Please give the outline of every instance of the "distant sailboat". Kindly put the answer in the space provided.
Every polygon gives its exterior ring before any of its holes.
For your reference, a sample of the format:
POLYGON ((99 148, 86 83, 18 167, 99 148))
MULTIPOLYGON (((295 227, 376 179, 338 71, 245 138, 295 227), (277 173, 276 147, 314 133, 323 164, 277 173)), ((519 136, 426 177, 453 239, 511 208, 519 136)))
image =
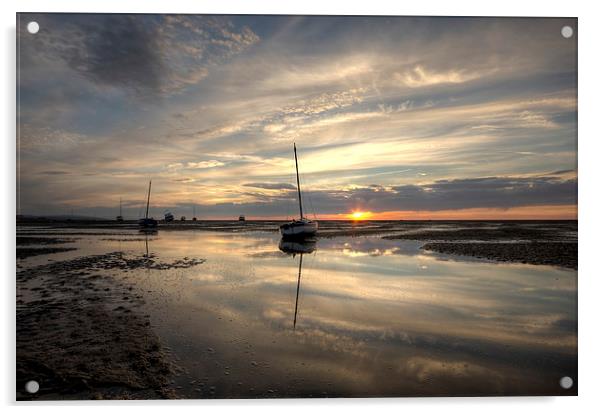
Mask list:
POLYGON ((139 222, 139 226, 143 228, 156 228, 158 225, 158 221, 151 217, 150 218, 148 217, 150 200, 151 189, 152 181, 149 181, 149 186, 147 199, 146 212, 145 217, 140 219, 139 222))
POLYGON ((293 220, 292 222, 281 225, 280 230, 282 237, 289 238, 301 238, 314 236, 317 232, 318 228, 318 222, 310 220, 304 217, 303 212, 299 175, 298 162, 297 157, 296 146, 294 143, 294 151, 297 185, 300 216, 299 220, 293 220))
POLYGON ((122 199, 120 198, 119 210, 119 214, 116 218, 116 221, 121 222, 125 221, 122 215, 122 199))
POLYGON ((197 221, 196 214, 196 207, 197 206, 193 205, 193 214, 192 221, 197 221))

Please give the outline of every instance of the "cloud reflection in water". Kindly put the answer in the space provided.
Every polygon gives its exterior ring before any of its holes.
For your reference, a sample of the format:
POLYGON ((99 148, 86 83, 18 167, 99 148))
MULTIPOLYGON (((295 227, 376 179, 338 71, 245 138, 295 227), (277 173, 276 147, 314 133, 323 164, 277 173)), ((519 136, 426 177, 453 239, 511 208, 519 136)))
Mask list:
POLYGON ((151 244, 151 251, 164 257, 206 257, 204 265, 179 271, 177 282, 165 285, 164 273, 157 273, 144 283, 153 283, 168 294, 178 291, 177 300, 167 301, 160 313, 159 331, 193 377, 206 377, 216 385, 217 395, 242 396, 262 395, 270 389, 280 396, 338 395, 347 396, 556 394, 576 392, 557 389, 560 376, 576 376, 576 272, 551 267, 471 261, 450 261, 422 252, 414 242, 386 240, 375 237, 322 239, 304 254, 295 330, 293 326, 300 255, 279 250, 277 235, 264 233, 244 234, 162 232, 151 244), (223 367, 228 366, 228 375, 224 376, 223 367), (217 350, 208 355, 206 348, 217 350))

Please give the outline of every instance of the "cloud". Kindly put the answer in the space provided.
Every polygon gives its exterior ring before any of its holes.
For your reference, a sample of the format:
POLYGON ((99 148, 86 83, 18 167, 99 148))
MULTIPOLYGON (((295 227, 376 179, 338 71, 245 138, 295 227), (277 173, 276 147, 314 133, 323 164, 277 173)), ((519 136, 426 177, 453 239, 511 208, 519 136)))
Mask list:
POLYGON ((37 174, 44 175, 69 175, 70 173, 69 171, 53 170, 49 170, 45 171, 41 171, 37 174))
POLYGON ((209 161, 192 162, 188 162, 186 165, 187 168, 192 169, 201 169, 212 168, 221 166, 226 165, 222 162, 217 160, 207 160, 209 161))
MULTIPOLYGON (((527 177, 510 176, 469 178, 448 180, 439 180, 418 185, 383 186, 379 185, 359 186, 346 189, 320 190, 308 190, 303 192, 304 205, 313 207, 311 214, 340 214, 355 210, 364 210, 373 212, 400 211, 418 211, 431 212, 479 208, 506 209, 527 206, 575 205, 577 201, 577 183, 575 178, 564 179, 544 174, 527 177)), ((199 205, 198 211, 204 215, 230 216, 243 212, 249 215, 282 217, 296 205, 294 193, 247 193, 251 200, 243 202, 229 202, 199 205)), ((295 190, 293 185, 274 183, 247 183, 243 186, 274 190, 295 190)))
POLYGON ((568 174, 575 173, 575 170, 569 169, 567 170, 563 170, 555 171, 548 174, 550 175, 563 175, 568 174))
POLYGON ((163 81, 163 74, 167 69, 167 63, 162 59, 157 31, 155 27, 146 24, 134 16, 115 16, 105 18, 101 27, 88 27, 82 48, 68 48, 64 56, 71 68, 81 73, 96 82, 113 86, 129 88, 141 94, 147 91, 157 92, 161 90, 163 81))
POLYGON ((426 70, 423 66, 418 65, 404 72, 395 74, 395 77, 405 85, 411 88, 450 83, 452 84, 468 82, 483 76, 477 73, 468 73, 462 70, 452 70, 444 72, 435 72, 426 70))
POLYGON ((374 212, 404 209, 465 208, 471 204, 507 208, 508 204, 575 203, 576 171, 549 175, 550 182, 542 178, 546 171, 574 170, 576 163, 576 42, 558 36, 558 26, 576 23, 571 19, 497 19, 251 16, 19 14, 19 171, 21 208, 34 212, 74 205, 100 212, 118 202, 120 195, 138 192, 152 176, 155 201, 166 206, 202 202, 206 214, 239 213, 281 216, 293 202, 290 176, 294 171, 291 142, 297 142, 304 195, 312 199, 316 212, 334 214, 361 206, 374 212), (42 26, 39 36, 28 35, 22 23, 34 18, 42 26), (69 171, 69 181, 62 174, 47 174, 43 171, 69 171))
POLYGON ((577 202, 577 184, 575 179, 561 179, 543 175, 532 177, 489 177, 443 180, 417 185, 407 185, 395 186, 384 189, 380 187, 361 187, 343 191, 331 192, 313 192, 308 195, 314 204, 323 207, 319 211, 327 210, 332 213, 351 210, 357 208, 375 211, 413 210, 430 211, 475 208, 507 208, 538 205, 571 205, 577 202))
POLYGON ((183 167, 183 164, 179 162, 175 163, 172 163, 168 165, 167 164, 167 169, 171 170, 175 170, 179 169, 183 167))
POLYGON ((211 68, 258 42, 260 38, 248 27, 235 28, 227 17, 194 15, 190 16, 158 15, 100 15, 91 19, 89 15, 71 14, 57 15, 42 15, 42 21, 44 40, 35 39, 22 32, 24 59, 30 59, 29 54, 41 54, 45 60, 54 62, 61 61, 70 69, 97 84, 131 92, 139 97, 168 96, 181 91, 188 86, 196 84, 207 76, 211 68))
POLYGON ((477 208, 481 207, 500 208, 506 208, 531 205, 568 205, 577 203, 577 183, 575 179, 558 179, 546 176, 537 176, 535 177, 489 177, 465 179, 439 180, 433 183, 419 186, 409 186, 393 187, 396 197, 406 205, 410 204, 424 210, 441 210, 459 208, 477 208))
POLYGON ((315 97, 301 101, 293 105, 286 107, 281 112, 286 115, 313 115, 336 109, 344 108, 362 102, 362 95, 366 92, 366 88, 358 88, 330 93, 323 93, 315 97))
POLYGON ((246 187, 251 187, 272 190, 296 190, 296 187, 290 184, 284 183, 246 183, 242 185, 246 187))
POLYGON ((89 137, 72 131, 57 129, 51 127, 41 126, 36 126, 28 123, 24 123, 19 127, 18 138, 18 142, 20 150, 29 151, 42 151, 40 150, 60 151, 70 147, 74 147, 90 141, 89 137))
POLYGON ((176 172, 180 170, 199 170, 208 169, 212 168, 219 167, 226 165, 225 163, 217 160, 207 160, 205 161, 200 161, 196 162, 192 161, 183 163, 183 162, 172 163, 167 165, 165 169, 170 172, 176 172))

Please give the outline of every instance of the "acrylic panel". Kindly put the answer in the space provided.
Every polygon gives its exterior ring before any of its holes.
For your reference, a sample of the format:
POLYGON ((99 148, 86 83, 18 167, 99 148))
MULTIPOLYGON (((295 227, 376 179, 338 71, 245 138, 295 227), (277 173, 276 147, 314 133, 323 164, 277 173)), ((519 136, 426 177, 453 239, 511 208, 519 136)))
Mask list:
POLYGON ((577 18, 102 14, 17 14, 16 399, 21 400, 273 398, 577 395, 577 18))

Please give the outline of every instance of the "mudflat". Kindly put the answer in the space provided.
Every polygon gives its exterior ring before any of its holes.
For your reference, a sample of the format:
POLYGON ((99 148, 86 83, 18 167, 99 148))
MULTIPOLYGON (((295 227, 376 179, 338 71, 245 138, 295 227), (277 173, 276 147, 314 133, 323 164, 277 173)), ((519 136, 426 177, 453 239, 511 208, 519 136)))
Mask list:
MULTIPOLYGON (((88 399, 175 398, 174 390, 167 387, 170 375, 179 368, 167 360, 159 339, 152 329, 148 314, 142 312, 143 296, 134 287, 98 272, 102 270, 128 271, 140 268, 161 269, 190 267, 203 263, 200 259, 184 259, 168 263, 162 262, 149 255, 130 258, 117 252, 100 255, 83 257, 39 266, 17 272, 17 386, 22 391, 26 382, 34 377, 41 385, 39 395, 46 399, 59 395, 64 399, 88 399)), ((28 399, 33 396, 18 391, 17 399, 28 399)))
POLYGON ((455 394, 519 395, 523 394, 556 395, 559 375, 574 375, 576 353, 574 295, 577 260, 577 221, 491 222, 321 221, 317 240, 295 254, 279 248, 278 222, 193 222, 161 223, 157 232, 139 232, 135 222, 107 223, 19 223, 17 245, 17 399, 125 399, 293 397, 306 396, 447 395, 453 387, 455 394), (377 378, 384 371, 396 379, 386 384, 368 380, 360 385, 348 380, 348 374, 330 367, 335 356, 338 366, 354 371, 358 378, 377 378), (523 336, 529 322, 549 313, 560 316, 552 323, 545 321, 531 337, 523 336), (40 383, 40 391, 33 396, 24 392, 24 384, 33 378, 40 383), (461 384, 454 380, 459 368, 471 380, 461 384), (432 383, 425 384, 421 373, 431 370, 432 383), (490 261, 535 265, 504 266, 490 261), (388 350, 375 361, 371 357, 381 349, 388 350), (554 300, 539 302, 540 295, 553 296, 554 300), (439 332, 438 326, 450 326, 450 332, 439 332), (301 258, 305 254, 304 273, 301 278, 301 258), (508 300, 517 311, 507 312, 508 300), (424 296, 426 292, 436 292, 438 296, 424 296), (381 329, 396 335, 381 335, 381 329), (359 354, 363 364, 355 364, 359 354), (368 326, 382 327, 373 332, 368 326))

